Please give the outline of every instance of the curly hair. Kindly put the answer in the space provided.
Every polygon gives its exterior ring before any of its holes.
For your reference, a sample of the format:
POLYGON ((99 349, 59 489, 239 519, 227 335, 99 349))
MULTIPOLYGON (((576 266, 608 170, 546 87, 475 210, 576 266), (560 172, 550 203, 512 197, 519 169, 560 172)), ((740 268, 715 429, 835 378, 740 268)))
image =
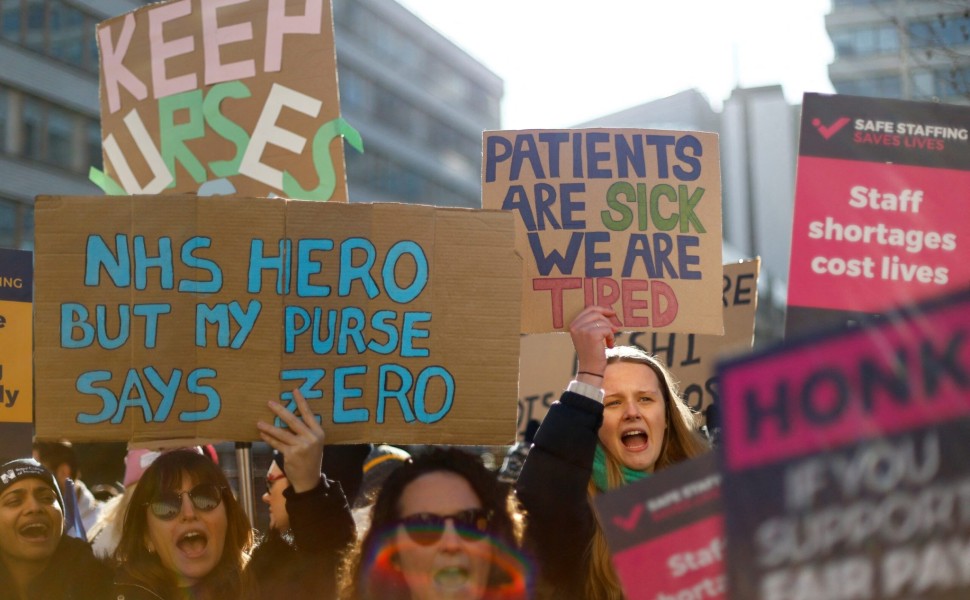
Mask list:
POLYGON ((468 483, 480 501, 483 509, 491 514, 488 534, 498 555, 492 562, 485 598, 524 598, 532 584, 530 563, 521 553, 525 518, 511 490, 483 465, 479 458, 465 451, 450 447, 433 447, 397 467, 389 476, 378 493, 370 513, 370 528, 345 557, 340 596, 342 600, 363 600, 410 599, 410 591, 401 574, 393 569, 375 568, 395 561, 396 548, 389 541, 396 534, 400 511, 400 500, 407 486, 423 475, 436 472, 446 472, 458 475, 468 483))
POLYGON ((161 454, 145 471, 134 490, 125 515, 121 539, 114 555, 119 567, 128 577, 165 597, 175 597, 178 585, 177 575, 161 563, 157 554, 149 552, 145 542, 148 536, 148 504, 159 492, 180 489, 183 477, 188 477, 194 484, 211 483, 221 488, 228 523, 223 554, 214 569, 204 578, 200 591, 200 598, 240 598, 253 587, 243 572, 254 541, 253 533, 246 515, 230 490, 228 481, 220 468, 208 457, 187 450, 176 450, 161 454))

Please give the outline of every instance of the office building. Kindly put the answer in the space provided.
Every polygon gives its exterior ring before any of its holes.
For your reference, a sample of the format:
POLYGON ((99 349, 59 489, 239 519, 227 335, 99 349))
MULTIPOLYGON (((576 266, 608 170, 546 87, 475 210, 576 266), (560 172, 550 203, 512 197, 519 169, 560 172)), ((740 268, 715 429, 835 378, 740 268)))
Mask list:
POLYGON ((366 150, 362 155, 345 145, 350 200, 354 202, 399 201, 449 206, 480 207, 482 189, 480 184, 482 131, 500 127, 500 103, 504 91, 503 80, 393 0, 333 0, 342 115, 362 134, 366 150))
MULTIPOLYGON (((393 0, 333 0, 342 114, 364 137, 365 152, 361 155, 346 145, 348 184, 351 202, 392 201, 468 207, 480 207, 481 131, 499 128, 502 80, 393 0)), ((87 178, 90 166, 101 167, 98 79, 98 55, 94 28, 99 21, 133 10, 145 3, 131 0, 0 0, 0 153, 0 247, 33 248, 33 197, 43 194, 102 194, 87 178)))
POLYGON ((970 104, 970 3, 941 0, 833 0, 831 12, 826 16, 826 28, 833 43, 836 57, 829 67, 830 79, 837 93, 843 94, 922 101, 932 100, 958 104, 970 104))
POLYGON ((99 194, 100 190, 87 180, 88 167, 101 165, 98 89, 98 62, 94 31, 97 22, 137 7, 139 3, 126 0, 86 0, 68 3, 62 0, 0 0, 0 113, 0 247, 33 248, 33 198, 39 194, 99 194))

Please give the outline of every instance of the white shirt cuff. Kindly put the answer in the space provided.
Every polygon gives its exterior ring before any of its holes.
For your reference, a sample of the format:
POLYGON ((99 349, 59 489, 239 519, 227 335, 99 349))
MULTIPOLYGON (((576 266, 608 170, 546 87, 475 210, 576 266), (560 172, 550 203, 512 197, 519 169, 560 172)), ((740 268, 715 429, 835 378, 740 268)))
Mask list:
POLYGON ((601 403, 603 403, 605 394, 601 388, 576 380, 571 380, 567 387, 567 391, 576 393, 601 403))

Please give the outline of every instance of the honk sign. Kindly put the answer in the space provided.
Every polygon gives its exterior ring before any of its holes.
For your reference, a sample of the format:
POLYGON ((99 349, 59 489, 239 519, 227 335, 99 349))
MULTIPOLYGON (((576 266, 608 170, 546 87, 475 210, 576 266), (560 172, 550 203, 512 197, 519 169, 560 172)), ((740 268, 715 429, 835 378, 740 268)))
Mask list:
POLYGON ((91 168, 91 179, 107 193, 115 195, 189 193, 265 196, 272 194, 308 200, 347 201, 341 138, 345 137, 353 148, 362 152, 361 136, 340 117, 332 18, 329 3, 323 0, 269 0, 265 2, 178 0, 151 5, 101 23, 96 31, 101 57, 101 99, 104 172, 91 168))

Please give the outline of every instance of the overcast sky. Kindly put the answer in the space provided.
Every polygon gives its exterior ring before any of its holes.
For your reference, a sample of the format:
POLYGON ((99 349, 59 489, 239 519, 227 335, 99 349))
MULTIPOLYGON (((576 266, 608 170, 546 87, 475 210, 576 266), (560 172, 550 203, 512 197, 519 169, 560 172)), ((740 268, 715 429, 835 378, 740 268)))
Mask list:
POLYGON ((804 91, 832 93, 826 70, 834 54, 824 27, 824 16, 830 9, 830 0, 604 0, 580 2, 567 0, 397 0, 504 79, 503 127, 509 129, 565 127, 691 88, 698 88, 718 110, 733 88, 781 84, 789 101, 799 104, 804 91))

